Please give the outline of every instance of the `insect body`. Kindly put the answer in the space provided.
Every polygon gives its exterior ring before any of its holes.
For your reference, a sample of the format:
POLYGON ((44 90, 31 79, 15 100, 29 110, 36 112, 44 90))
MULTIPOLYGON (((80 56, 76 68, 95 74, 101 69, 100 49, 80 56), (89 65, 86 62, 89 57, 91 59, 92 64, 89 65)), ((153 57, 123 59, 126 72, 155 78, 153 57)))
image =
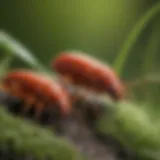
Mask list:
POLYGON ((62 53, 57 57, 55 59, 52 63, 52 67, 53 69, 64 77, 69 77, 74 84, 79 85, 87 86, 96 91, 103 92, 107 92, 113 99, 118 100, 122 99, 124 96, 124 88, 119 78, 113 70, 108 66, 102 63, 95 59, 84 54, 78 53, 72 53, 70 53, 66 52, 62 53))
POLYGON ((3 78, 2 83, 3 86, 5 91, 14 96, 15 96, 24 101, 25 105, 23 108, 23 111, 26 112, 33 106, 35 107, 35 116, 38 118, 45 109, 52 111, 57 107, 60 111, 60 115, 65 115, 69 113, 70 109, 70 102, 69 97, 66 91, 61 86, 61 85, 54 81, 38 73, 36 73, 29 71, 20 70, 18 71, 13 71, 9 73, 3 78))

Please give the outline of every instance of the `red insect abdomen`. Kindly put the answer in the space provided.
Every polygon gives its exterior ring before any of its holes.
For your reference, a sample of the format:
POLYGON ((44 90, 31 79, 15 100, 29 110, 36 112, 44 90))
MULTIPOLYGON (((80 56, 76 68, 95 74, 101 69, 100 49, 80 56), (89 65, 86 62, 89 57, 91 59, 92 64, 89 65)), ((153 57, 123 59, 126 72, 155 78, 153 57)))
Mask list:
POLYGON ((110 67, 100 62, 95 59, 90 57, 83 54, 78 54, 66 53, 62 53, 53 61, 52 66, 52 68, 59 73, 64 76, 69 76, 75 84, 81 85, 83 86, 84 85, 93 89, 97 91, 104 92, 108 92, 109 95, 116 100, 121 99, 124 97, 124 88, 119 78, 110 67))

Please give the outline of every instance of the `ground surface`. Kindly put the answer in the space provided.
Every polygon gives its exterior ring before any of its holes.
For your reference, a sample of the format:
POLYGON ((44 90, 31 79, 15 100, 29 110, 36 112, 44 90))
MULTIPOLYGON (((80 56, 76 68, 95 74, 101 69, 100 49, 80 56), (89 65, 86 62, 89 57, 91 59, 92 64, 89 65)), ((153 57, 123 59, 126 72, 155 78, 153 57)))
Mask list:
MULTIPOLYGON (((102 137, 101 135, 97 136, 97 134, 94 130, 92 126, 92 125, 89 124, 84 115, 79 109, 75 109, 71 115, 67 118, 63 120, 61 120, 58 124, 58 128, 57 135, 65 138, 71 142, 81 153, 88 157, 89 160, 136 160, 135 155, 127 150, 128 149, 124 148, 114 140, 113 139, 108 137, 109 136, 102 137)), ((20 159, 32 160, 32 158, 29 154, 17 156, 12 150, 8 149, 6 150, 2 148, 2 150, 0 150, 0 159, 5 160, 22 160, 20 159)), ((14 106, 9 104, 9 111, 14 112, 17 105, 17 102, 14 106)), ((16 111, 17 113, 17 108, 16 111)))

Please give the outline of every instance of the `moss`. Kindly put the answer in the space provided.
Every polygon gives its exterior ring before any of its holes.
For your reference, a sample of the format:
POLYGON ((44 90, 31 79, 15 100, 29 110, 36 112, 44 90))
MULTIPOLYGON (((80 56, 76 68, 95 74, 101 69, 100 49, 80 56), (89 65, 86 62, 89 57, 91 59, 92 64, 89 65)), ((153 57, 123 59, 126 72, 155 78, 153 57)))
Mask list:
POLYGON ((64 140, 54 135, 51 131, 44 128, 41 128, 37 125, 27 121, 23 121, 19 118, 18 117, 14 117, 8 113, 1 106, 0 111, 0 131, 1 129, 0 136, 0 149, 1 153, 0 154, 1 155, 5 153, 11 154, 13 157, 13 152, 15 156, 16 155, 15 159, 19 159, 16 157, 23 157, 22 159, 26 156, 32 157, 34 159, 42 159, 73 160, 79 160, 83 159, 81 155, 74 149, 72 145, 68 143, 64 140))
POLYGON ((160 137, 159 139, 160 131, 159 122, 154 120, 150 117, 146 107, 141 106, 137 106, 137 105, 130 102, 122 102, 118 104, 117 105, 115 111, 114 116, 108 116, 108 113, 104 114, 104 115, 97 123, 97 128, 98 132, 105 134, 103 135, 107 135, 109 134, 120 141, 124 146, 131 148, 140 156, 138 157, 142 157, 145 159, 151 159, 156 160, 160 155, 160 137))

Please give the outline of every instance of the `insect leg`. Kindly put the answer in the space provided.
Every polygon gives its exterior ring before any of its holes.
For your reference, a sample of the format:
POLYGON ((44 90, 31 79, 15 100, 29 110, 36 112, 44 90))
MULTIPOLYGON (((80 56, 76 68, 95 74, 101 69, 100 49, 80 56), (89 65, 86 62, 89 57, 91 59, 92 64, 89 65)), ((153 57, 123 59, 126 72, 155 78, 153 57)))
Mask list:
POLYGON ((30 96, 25 95, 27 96, 23 97, 24 100, 25 98, 25 104, 23 108, 22 113, 26 113, 30 110, 34 103, 35 105, 36 101, 35 97, 30 95, 30 96))
POLYGON ((35 108, 36 106, 35 110, 36 109, 35 114, 35 118, 38 122, 40 119, 40 117, 42 112, 44 108, 44 103, 42 102, 36 102, 36 104, 35 108))

